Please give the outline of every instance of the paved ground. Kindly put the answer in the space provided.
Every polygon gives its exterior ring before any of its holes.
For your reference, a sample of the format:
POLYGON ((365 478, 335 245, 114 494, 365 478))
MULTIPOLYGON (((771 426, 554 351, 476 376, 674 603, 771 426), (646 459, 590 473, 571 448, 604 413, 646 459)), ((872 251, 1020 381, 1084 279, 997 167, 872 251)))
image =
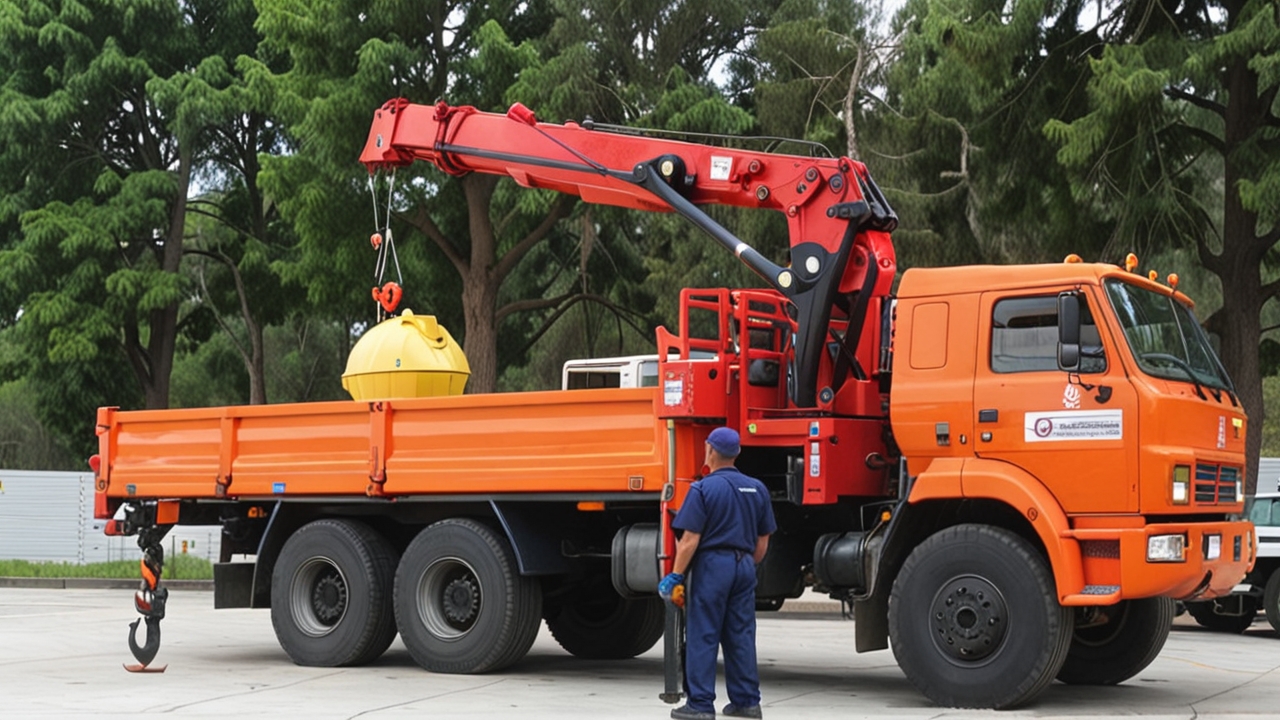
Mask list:
MULTIPOLYGON (((588 662, 569 657, 544 630, 527 658, 508 672, 479 676, 434 675, 417 668, 399 642, 374 666, 348 669, 303 668, 292 665, 275 641, 267 610, 213 610, 211 592, 174 591, 163 627, 164 641, 156 663, 170 666, 165 674, 126 674, 120 663, 132 660, 126 645, 127 623, 135 617, 129 590, 0 588, 0 716, 7 718, 144 718, 152 714, 190 718, 298 717, 317 718, 667 718, 669 707, 656 698, 663 680, 660 647, 632 661, 588 662)), ((1003 717, 1072 718, 1139 716, 1146 718, 1280 718, 1280 641, 1263 620, 1242 637, 1206 632, 1180 619, 1160 659, 1136 678, 1116 688, 1079 688, 1054 684, 1033 707, 999 714, 1003 717)), ((761 614, 759 644, 765 711, 767 718, 906 719, 988 717, 994 713, 931 707, 907 682, 888 651, 859 655, 852 650, 852 626, 824 604, 800 607, 820 611, 761 614)))

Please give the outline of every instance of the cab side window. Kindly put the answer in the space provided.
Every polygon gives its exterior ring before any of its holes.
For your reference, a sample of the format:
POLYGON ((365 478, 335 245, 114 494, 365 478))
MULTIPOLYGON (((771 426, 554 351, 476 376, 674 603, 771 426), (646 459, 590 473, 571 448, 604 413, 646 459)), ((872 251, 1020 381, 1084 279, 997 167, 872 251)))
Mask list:
MULTIPOLYGON (((1056 295, 1009 298, 998 301, 993 308, 991 354, 990 363, 993 371, 999 373, 1057 371, 1058 316, 1056 295)), ((1106 371, 1106 363, 1098 330, 1087 304, 1081 303, 1081 373, 1096 373, 1106 371)))

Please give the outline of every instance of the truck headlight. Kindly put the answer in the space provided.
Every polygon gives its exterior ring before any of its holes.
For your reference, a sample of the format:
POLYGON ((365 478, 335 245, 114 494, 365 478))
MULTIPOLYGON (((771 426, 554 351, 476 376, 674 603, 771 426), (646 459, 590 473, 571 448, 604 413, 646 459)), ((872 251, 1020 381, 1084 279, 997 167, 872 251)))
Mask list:
POLYGON ((1147 562, 1183 562, 1186 542, 1183 534, 1175 534, 1171 535, 1156 535, 1148 537, 1147 556, 1147 562))
POLYGON ((1235 502, 1240 503, 1244 502, 1243 480, 1239 478, 1236 482, 1235 502))
POLYGON ((1176 465, 1173 470, 1171 492, 1171 497, 1173 504, 1183 505, 1188 504, 1190 495, 1190 467, 1185 465, 1176 465))

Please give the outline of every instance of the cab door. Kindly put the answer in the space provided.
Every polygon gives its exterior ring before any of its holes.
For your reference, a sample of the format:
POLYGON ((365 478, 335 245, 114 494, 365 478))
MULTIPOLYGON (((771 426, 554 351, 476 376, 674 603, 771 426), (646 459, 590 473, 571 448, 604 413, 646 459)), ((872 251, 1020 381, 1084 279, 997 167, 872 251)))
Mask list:
POLYGON ((1056 291, 984 292, 979 306, 982 323, 974 385, 975 452, 979 457, 1010 462, 1036 477, 1055 495, 1067 513, 1138 511, 1138 428, 1137 397, 1124 372, 1110 334, 1093 323, 1098 298, 1090 292, 1082 296, 1081 373, 1069 373, 1057 369, 1058 320, 1056 291))

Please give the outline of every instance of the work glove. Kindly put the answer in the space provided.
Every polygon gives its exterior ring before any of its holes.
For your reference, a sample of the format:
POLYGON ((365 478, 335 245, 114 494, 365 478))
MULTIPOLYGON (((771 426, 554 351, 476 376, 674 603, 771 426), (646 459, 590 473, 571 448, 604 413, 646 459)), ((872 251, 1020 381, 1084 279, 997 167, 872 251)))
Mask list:
POLYGON ((658 590, 660 597, 678 607, 683 608, 685 597, 684 574, 674 572, 665 576, 659 583, 658 590))

